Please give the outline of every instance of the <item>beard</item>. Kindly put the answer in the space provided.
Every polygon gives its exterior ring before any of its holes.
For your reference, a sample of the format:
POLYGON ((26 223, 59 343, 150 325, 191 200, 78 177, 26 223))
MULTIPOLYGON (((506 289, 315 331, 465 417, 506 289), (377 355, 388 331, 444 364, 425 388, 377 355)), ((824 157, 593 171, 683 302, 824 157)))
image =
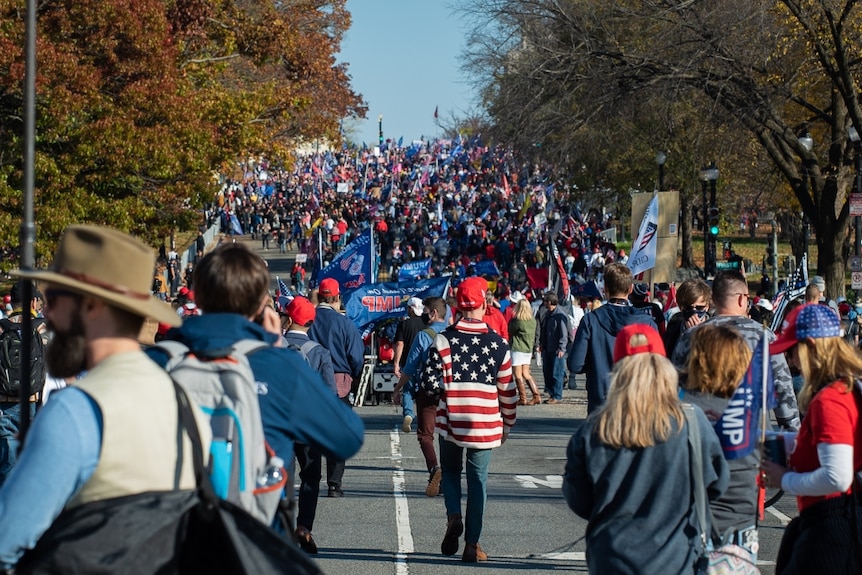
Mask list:
POLYGON ((48 344, 45 353, 45 360, 48 372, 52 377, 64 379, 76 376, 85 370, 87 366, 87 341, 83 321, 79 310, 72 315, 70 327, 64 332, 57 331, 53 325, 48 326, 55 334, 48 344))

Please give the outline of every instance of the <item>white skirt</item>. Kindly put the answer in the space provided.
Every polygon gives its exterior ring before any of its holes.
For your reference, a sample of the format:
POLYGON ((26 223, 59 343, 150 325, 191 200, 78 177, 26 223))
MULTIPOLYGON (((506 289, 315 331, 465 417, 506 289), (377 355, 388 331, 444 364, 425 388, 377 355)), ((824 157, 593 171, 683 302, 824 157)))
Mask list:
POLYGON ((532 354, 528 352, 522 352, 512 351, 511 354, 512 366, 530 365, 532 356, 532 354))

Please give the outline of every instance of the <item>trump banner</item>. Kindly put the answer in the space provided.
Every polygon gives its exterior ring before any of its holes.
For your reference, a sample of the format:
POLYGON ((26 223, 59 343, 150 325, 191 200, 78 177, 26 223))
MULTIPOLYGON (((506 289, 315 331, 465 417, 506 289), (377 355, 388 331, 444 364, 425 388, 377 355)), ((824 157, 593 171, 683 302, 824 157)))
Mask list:
POLYGON ((431 258, 426 258, 426 259, 408 262, 401 265, 398 275, 398 280, 401 281, 416 279, 429 276, 431 272, 432 262, 431 258))
POLYGON ((343 296, 346 315, 356 326, 363 333, 363 337, 375 329, 377 324, 391 318, 401 318, 407 315, 407 301, 412 297, 424 298, 433 296, 444 297, 447 291, 450 277, 409 281, 377 283, 363 285, 343 296))
POLYGON ((348 291, 356 289, 365 284, 372 283, 372 228, 367 228, 334 257, 331 263, 320 271, 316 278, 318 283, 325 278, 332 278, 338 281, 342 291, 348 291))

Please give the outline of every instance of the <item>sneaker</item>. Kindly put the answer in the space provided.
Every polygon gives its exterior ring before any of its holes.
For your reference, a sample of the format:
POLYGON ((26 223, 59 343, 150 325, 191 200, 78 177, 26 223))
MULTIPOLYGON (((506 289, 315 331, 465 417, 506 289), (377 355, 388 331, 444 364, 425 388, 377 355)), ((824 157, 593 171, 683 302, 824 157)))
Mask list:
POLYGON ((295 533, 299 546, 306 552, 310 554, 317 554, 318 550, 317 546, 309 530, 301 525, 296 528, 295 533))
POLYGON ((331 498, 340 498, 344 496, 344 492, 342 490, 339 486, 333 486, 329 486, 327 496, 331 498))
POLYGON ((435 466, 431 471, 425 493, 429 497, 436 497, 440 492, 440 485, 442 477, 442 472, 439 466, 435 466))
POLYGON ((462 561, 468 563, 483 562, 488 560, 488 556, 481 548, 478 543, 465 543, 465 548, 462 557, 462 561))
POLYGON ((401 429, 403 433, 411 433, 412 427, 413 417, 410 415, 405 415, 403 419, 401 429))
POLYGON ((444 538, 441 544, 441 553, 447 556, 451 556, 457 554, 459 543, 459 539, 463 531, 463 522, 460 514, 449 516, 446 532, 444 538))

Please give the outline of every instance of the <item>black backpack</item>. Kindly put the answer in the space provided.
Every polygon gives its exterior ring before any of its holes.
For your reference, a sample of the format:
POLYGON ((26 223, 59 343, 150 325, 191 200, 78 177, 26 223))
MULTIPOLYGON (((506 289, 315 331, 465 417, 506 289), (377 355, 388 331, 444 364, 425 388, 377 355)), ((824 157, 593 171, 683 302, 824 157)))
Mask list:
MULTIPOLYGON (((22 336, 21 324, 12 322, 8 319, 0 319, 0 364, 0 395, 11 396, 18 396, 20 389, 22 336)), ((34 318, 32 324, 33 334, 31 339, 30 376, 31 394, 40 393, 44 386, 46 374, 45 357, 45 346, 41 335, 37 331, 45 320, 34 318)))

